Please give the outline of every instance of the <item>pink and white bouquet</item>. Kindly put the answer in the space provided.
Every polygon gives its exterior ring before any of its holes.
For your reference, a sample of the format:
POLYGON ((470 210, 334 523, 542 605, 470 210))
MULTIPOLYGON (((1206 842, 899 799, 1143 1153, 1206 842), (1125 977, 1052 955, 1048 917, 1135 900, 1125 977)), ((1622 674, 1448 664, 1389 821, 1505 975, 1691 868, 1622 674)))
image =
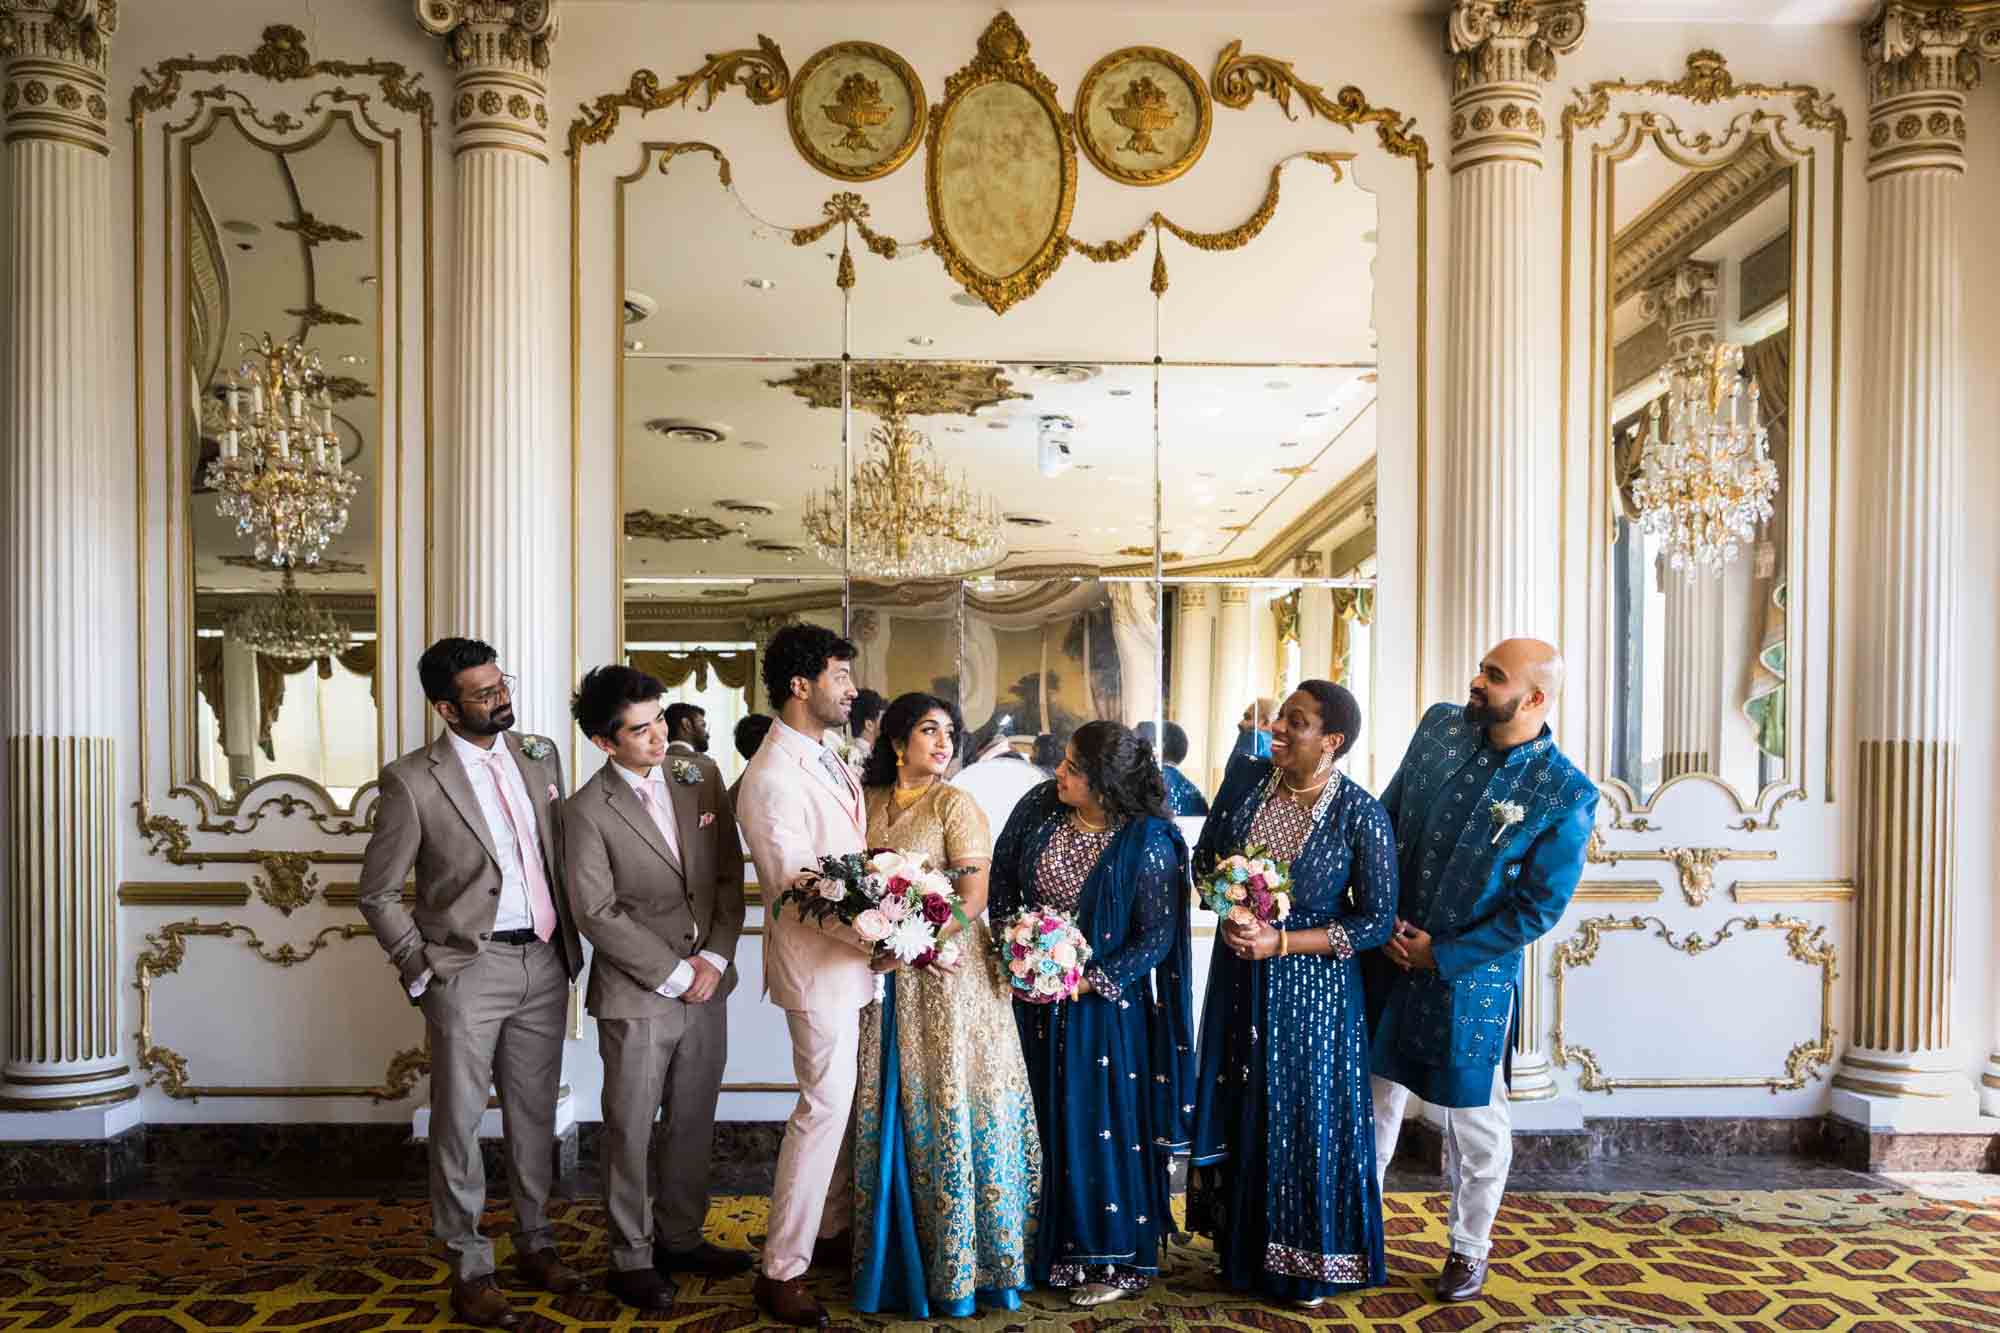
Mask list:
POLYGON ((1268 855, 1262 847, 1252 846, 1219 861, 1199 889, 1204 905, 1225 919, 1242 927, 1258 923, 1273 925, 1285 920, 1291 912, 1289 865, 1268 855))
POLYGON ((939 931, 956 918, 963 932, 968 924, 953 886, 956 874, 930 866, 925 853, 883 849, 867 853, 821 857, 818 867, 805 873, 815 877, 781 893, 777 905, 796 904, 801 920, 834 920, 853 929, 864 941, 914 967, 928 967, 937 962, 950 967, 964 954, 960 935, 939 941, 939 931))
POLYGON ((1031 907, 1022 910, 1005 927, 1000 942, 1002 958, 1019 999, 1044 1005, 1074 998, 1093 952, 1081 930, 1060 912, 1031 907))

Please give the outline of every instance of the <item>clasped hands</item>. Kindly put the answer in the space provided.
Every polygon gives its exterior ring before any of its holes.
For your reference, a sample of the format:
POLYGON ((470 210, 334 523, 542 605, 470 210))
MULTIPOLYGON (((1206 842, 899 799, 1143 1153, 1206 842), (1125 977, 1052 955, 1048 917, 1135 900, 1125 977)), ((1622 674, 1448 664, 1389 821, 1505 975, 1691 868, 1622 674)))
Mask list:
POLYGON ((1383 947, 1383 952, 1394 962, 1405 970, 1436 970, 1437 965, 1433 952, 1431 935, 1399 917, 1390 938, 1383 947))
POLYGON ((1252 961, 1270 958, 1279 955, 1281 944, 1281 932, 1270 924, 1255 920, 1246 925, 1225 919, 1222 928, 1225 945, 1239 958, 1252 961))

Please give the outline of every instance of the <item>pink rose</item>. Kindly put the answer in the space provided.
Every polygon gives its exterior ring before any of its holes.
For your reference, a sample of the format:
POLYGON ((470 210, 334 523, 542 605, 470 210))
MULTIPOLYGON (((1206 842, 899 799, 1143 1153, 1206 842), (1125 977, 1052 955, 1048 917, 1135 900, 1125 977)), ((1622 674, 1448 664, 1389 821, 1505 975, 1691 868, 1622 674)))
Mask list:
POLYGON ((1059 919, 1044 915, 1040 924, 1041 933, 1052 933, 1060 930, 1063 924, 1059 919))
POLYGON ((1017 943, 1012 946, 1012 957, 1016 960, 1026 959, 1029 951, 1024 945, 1017 943))
POLYGON ((817 892, 820 897, 828 902, 839 903, 845 898, 847 891, 846 886, 838 880, 823 877, 818 883, 817 892))
POLYGON ((1256 924, 1256 916, 1247 908, 1240 903, 1231 908, 1228 914, 1228 920, 1235 925, 1246 927, 1256 924))
POLYGON ((1060 967, 1066 970, 1074 969, 1077 965, 1078 960, 1075 947, 1070 941, 1064 941, 1056 946, 1051 953, 1052 960, 1060 967))
POLYGON ((1253 891, 1263 891, 1266 887, 1266 882, 1263 874, 1253 874, 1248 881, 1249 888, 1253 891))
POLYGON ((862 912, 854 921, 854 928, 863 940, 872 943, 876 943, 887 937, 891 929, 891 924, 881 911, 874 909, 869 909, 862 912))
POLYGON ((879 904, 879 911, 890 923, 901 922, 908 914, 908 904, 901 897, 887 896, 879 904))
POLYGON ((1018 956, 1008 965, 1011 973, 1017 977, 1027 977, 1034 969, 1033 964, 1024 958, 1018 956))

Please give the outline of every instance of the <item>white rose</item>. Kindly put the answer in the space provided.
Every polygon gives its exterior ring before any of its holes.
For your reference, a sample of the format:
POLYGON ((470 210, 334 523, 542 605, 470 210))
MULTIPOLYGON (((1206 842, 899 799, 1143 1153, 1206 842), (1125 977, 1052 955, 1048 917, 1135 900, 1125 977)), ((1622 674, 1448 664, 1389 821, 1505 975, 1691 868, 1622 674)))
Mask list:
POLYGON ((870 909, 861 913, 854 922, 854 928, 861 938, 871 943, 876 943, 886 938, 891 933, 891 924, 882 913, 874 909, 870 909))
POLYGON ((818 882, 817 891, 819 896, 828 902, 839 903, 846 897, 847 887, 841 881, 829 878, 823 878, 818 882))

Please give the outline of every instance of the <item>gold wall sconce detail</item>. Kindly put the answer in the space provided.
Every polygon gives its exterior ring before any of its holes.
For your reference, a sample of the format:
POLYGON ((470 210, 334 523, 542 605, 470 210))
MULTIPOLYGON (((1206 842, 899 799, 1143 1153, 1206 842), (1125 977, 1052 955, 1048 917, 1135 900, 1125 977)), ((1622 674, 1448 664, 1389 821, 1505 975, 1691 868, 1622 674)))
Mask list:
POLYGON ((1730 918, 1712 938, 1693 933, 1678 939, 1659 917, 1592 917, 1579 923, 1576 933, 1557 947, 1551 973, 1556 985, 1551 1057, 1556 1066, 1577 1065, 1581 1071, 1577 1084, 1581 1091, 1613 1093, 1621 1089, 1767 1088, 1772 1093, 1802 1089, 1809 1080, 1817 1080, 1833 1056, 1832 987, 1836 977, 1836 946, 1825 939, 1825 927, 1782 915, 1730 918), (1820 970, 1820 1017, 1817 1035, 1790 1048, 1782 1076, 1605 1077, 1598 1054, 1565 1038, 1566 980, 1571 971, 1595 963, 1605 933, 1647 931, 1651 926, 1652 934, 1676 951, 1695 958, 1736 937, 1738 926, 1746 932, 1783 932, 1789 959, 1820 970))
POLYGON ((148 1072, 147 1086, 157 1086, 171 1098, 192 1101, 204 1097, 286 1098, 333 1097, 365 1097, 378 1103, 402 1100, 412 1093, 420 1076, 428 1072, 431 1059, 426 1045, 399 1050, 391 1057, 381 1082, 370 1085, 202 1085, 191 1082, 187 1056, 153 1041, 153 982, 159 977, 176 973, 185 959, 187 940, 198 937, 237 938, 265 962, 288 968, 310 961, 331 943, 368 936, 371 929, 362 923, 322 927, 303 948, 287 942, 270 949, 249 927, 236 923, 187 920, 170 924, 146 936, 148 946, 135 963, 135 985, 140 995, 139 1027, 135 1035, 139 1065, 148 1072))
POLYGON ((1666 847, 1652 851, 1613 851, 1605 846, 1600 832, 1594 831, 1586 847, 1586 863, 1612 866, 1624 862, 1656 862, 1672 864, 1677 871, 1680 887, 1687 905, 1698 908, 1706 905, 1714 889, 1714 869, 1717 863, 1725 860, 1776 861, 1776 850, 1752 850, 1712 847, 1666 847))

